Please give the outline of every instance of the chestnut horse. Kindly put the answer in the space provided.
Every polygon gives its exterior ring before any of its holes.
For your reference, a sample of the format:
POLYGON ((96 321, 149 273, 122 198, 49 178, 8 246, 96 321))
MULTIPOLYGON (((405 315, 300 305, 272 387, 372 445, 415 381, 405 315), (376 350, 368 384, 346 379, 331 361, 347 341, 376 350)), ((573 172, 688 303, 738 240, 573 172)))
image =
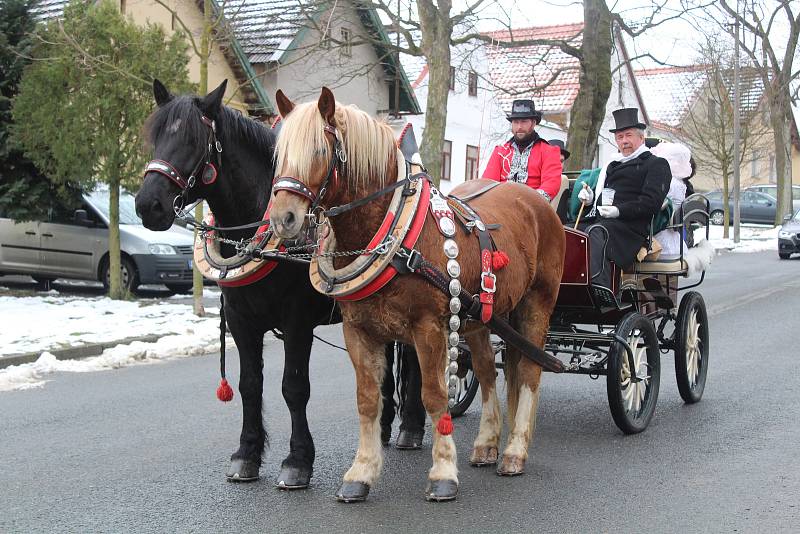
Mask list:
MULTIPOLYGON (((340 301, 345 341, 356 373, 360 439, 354 462, 346 474, 336 498, 348 502, 364 500, 382 469, 379 417, 381 413, 380 383, 384 374, 383 344, 395 339, 416 346, 422 377, 422 401, 434 424, 448 412, 448 396, 443 374, 447 361, 449 298, 418 275, 397 275, 379 291, 361 301, 340 301)), ((290 177, 304 184, 324 209, 344 204, 372 194, 398 178, 399 154, 390 128, 355 107, 337 104, 331 91, 323 87, 319 101, 295 105, 279 90, 276 101, 285 122, 276 149, 276 177, 290 177), (324 182, 328 185, 319 197, 324 182)), ((562 276, 565 241, 563 228, 555 212, 539 194, 522 184, 504 183, 470 201, 485 223, 502 225, 491 234, 498 249, 506 252, 511 263, 497 273, 494 314, 508 316, 513 327, 536 346, 543 347, 562 276)), ((507 353, 508 409, 509 437, 496 471, 502 475, 522 474, 534 428, 542 368, 511 347, 507 353)), ((482 417, 470 460, 475 466, 497 464, 502 422, 496 390, 494 356, 485 324, 472 320, 460 328, 472 351, 473 366, 482 389, 482 417)), ((364 249, 383 222, 391 196, 385 195, 329 219, 338 252, 364 249)), ((432 463, 425 498, 437 501, 455 499, 458 487, 455 444, 450 434, 433 425, 432 463)), ((302 233, 311 203, 307 196, 273 188, 270 220, 277 235, 287 240, 302 233)), ((457 231, 462 286, 474 294, 480 291, 480 250, 477 238, 463 231, 457 231)), ((429 212, 415 248, 442 272, 447 260, 443 251, 444 238, 429 212)), ((343 267, 349 260, 339 257, 334 266, 343 267)), ((463 187, 475 189, 475 181, 463 187)))

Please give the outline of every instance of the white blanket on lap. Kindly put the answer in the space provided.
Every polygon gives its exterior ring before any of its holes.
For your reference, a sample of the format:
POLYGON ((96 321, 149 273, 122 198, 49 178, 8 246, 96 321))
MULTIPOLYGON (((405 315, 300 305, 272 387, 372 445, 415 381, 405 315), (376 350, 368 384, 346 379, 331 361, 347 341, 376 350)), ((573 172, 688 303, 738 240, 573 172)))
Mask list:
POLYGON ((698 243, 695 247, 689 249, 685 249, 684 258, 688 266, 688 276, 698 275, 709 267, 716 253, 714 247, 709 241, 704 239, 698 243))

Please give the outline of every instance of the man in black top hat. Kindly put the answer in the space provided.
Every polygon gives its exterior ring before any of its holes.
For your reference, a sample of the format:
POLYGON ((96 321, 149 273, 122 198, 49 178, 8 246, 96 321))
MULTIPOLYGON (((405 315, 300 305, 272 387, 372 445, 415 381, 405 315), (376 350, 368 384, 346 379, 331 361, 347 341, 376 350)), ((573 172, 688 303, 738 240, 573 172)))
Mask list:
MULTIPOLYGON (((638 120, 638 108, 623 108, 613 112, 616 127, 611 129, 620 152, 601 172, 594 192, 587 188, 581 191, 578 197, 590 210, 582 226, 585 231, 595 224, 603 227, 609 232, 605 258, 623 269, 630 267, 641 247, 645 244, 653 216, 659 212, 669 189, 671 172, 667 161, 652 154, 644 143, 646 126, 638 120)), ((602 273, 593 279, 593 284, 612 288, 611 267, 604 259, 605 232, 599 230, 589 231, 591 246, 591 274, 602 273)))
POLYGON ((484 171, 483 178, 502 182, 511 181, 525 184, 536 190, 549 201, 556 196, 560 188, 562 169, 558 148, 550 145, 547 141, 541 138, 534 129, 542 119, 542 113, 536 110, 533 100, 520 99, 513 102, 512 111, 507 117, 511 125, 513 137, 507 143, 495 147, 484 171))

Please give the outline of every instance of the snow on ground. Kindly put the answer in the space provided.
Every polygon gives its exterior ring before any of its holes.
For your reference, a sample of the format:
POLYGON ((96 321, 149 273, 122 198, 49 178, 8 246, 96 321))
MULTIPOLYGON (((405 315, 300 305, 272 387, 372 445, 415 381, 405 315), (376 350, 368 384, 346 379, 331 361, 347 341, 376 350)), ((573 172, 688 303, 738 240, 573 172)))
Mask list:
MULTIPOLYGON (((78 360, 57 360, 55 356, 49 352, 45 352, 33 363, 11 366, 0 370, 0 391, 22 390, 43 386, 48 380, 44 377, 56 372, 88 372, 114 369, 139 364, 155 363, 166 360, 201 355, 216 352, 219 346, 219 331, 202 323, 210 320, 202 320, 197 327, 189 329, 185 334, 165 336, 152 343, 136 341, 130 344, 120 345, 107 349, 99 356, 78 360)), ((227 344, 232 346, 232 342, 228 340, 227 344)))
MULTIPOLYGON (((777 251, 778 247, 778 233, 781 227, 775 227, 760 225, 742 225, 740 228, 740 241, 737 245, 733 240, 733 227, 731 226, 729 233, 730 238, 723 238, 724 226, 711 225, 709 228, 709 240, 716 250, 728 250, 738 253, 747 253, 767 251, 777 251)), ((695 242, 705 239, 705 228, 700 228, 695 231, 695 242)))
POLYGON ((200 318, 193 315, 191 305, 153 299, 130 301, 115 301, 105 297, 77 296, 51 292, 19 296, 0 296, 0 314, 3 318, 3 327, 0 333, 0 356, 17 353, 42 352, 37 362, 0 369, 0 391, 29 388, 43 385, 46 381, 43 377, 56 371, 83 372, 117 368, 133 364, 146 363, 216 352, 219 345, 219 317, 217 309, 207 308, 208 317, 200 318), (100 342, 109 342, 126 338, 153 334, 163 336, 154 343, 135 342, 106 349, 102 355, 81 360, 58 360, 48 351, 100 342))
MULTIPOLYGON (((43 294, 28 296, 0 296, 0 314, 3 318, 3 328, 0 332, 0 357, 7 354, 46 351, 151 334, 162 335, 172 334, 195 335, 195 329, 218 331, 219 316, 201 319, 193 315, 191 306, 154 300, 136 301, 117 301, 104 297, 71 296, 51 292, 43 294)), ((207 311, 210 315, 219 313, 211 307, 207 311)))

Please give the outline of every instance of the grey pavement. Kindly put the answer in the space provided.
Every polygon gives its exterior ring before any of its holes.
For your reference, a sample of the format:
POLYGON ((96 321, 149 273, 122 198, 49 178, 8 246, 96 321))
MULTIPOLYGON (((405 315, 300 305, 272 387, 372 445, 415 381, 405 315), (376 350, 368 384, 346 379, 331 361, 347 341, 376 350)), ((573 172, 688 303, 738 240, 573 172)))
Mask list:
MULTIPOLYGON (((280 393, 282 354, 276 342, 265 350, 265 417, 272 440, 258 483, 229 485, 222 476, 238 440, 241 416, 239 398, 225 405, 214 398, 219 363, 215 355, 94 373, 54 374, 42 389, 0 393, 0 532, 624 532, 797 532, 800 521, 800 470, 795 452, 800 439, 798 374, 796 370, 800 260, 780 261, 775 253, 727 254, 717 258, 702 289, 711 314, 711 359, 705 398, 697 405, 685 406, 677 393, 670 354, 663 356, 661 393, 652 423, 642 435, 624 436, 617 430, 608 411, 604 381, 586 377, 544 375, 536 436, 525 476, 498 478, 491 469, 473 469, 466 462, 480 420, 478 403, 455 423, 461 486, 457 502, 434 504, 423 501, 426 473, 431 461, 429 431, 421 452, 402 452, 387 447, 382 477, 365 504, 341 505, 332 498, 354 455, 358 439, 352 366, 344 353, 317 342, 312 357, 312 399, 308 410, 318 454, 311 489, 290 494, 276 490, 271 483, 288 448, 290 421, 280 393)), ((323 338, 341 343, 340 327, 319 328, 323 338)), ((239 376, 235 351, 229 357, 229 377, 239 376)))

